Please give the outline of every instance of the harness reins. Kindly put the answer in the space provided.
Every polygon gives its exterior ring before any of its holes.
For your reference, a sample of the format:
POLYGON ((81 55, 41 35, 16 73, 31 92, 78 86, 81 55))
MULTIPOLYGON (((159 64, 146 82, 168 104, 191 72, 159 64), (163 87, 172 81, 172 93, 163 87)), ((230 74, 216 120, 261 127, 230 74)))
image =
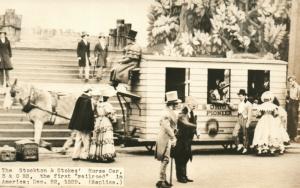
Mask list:
POLYGON ((31 102, 31 97, 33 93, 33 87, 31 87, 30 90, 29 96, 27 97, 28 99, 27 104, 24 104, 24 100, 23 99, 19 99, 20 102, 23 107, 23 110, 26 105, 28 109, 29 108, 27 112, 25 113, 28 113, 33 109, 35 108, 48 113, 51 114, 50 121, 51 122, 55 123, 55 117, 59 117, 67 120, 70 120, 70 118, 64 116, 59 114, 55 111, 50 111, 43 108, 31 102), (52 120, 54 121, 51 121, 52 120))

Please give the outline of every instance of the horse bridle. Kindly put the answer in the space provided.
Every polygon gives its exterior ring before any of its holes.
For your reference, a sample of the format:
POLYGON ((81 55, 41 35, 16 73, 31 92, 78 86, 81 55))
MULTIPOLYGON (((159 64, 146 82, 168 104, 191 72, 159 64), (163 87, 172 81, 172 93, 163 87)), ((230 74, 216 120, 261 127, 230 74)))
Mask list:
MULTIPOLYGON (((35 108, 48 113, 51 114, 50 120, 51 118, 52 120, 54 115, 55 116, 65 119, 70 120, 70 118, 64 116, 59 114, 56 112, 50 111, 40 107, 33 103, 31 103, 35 101, 31 101, 32 96, 33 92, 33 87, 30 88, 29 96, 24 98, 25 99, 21 99, 21 97, 19 100, 23 108, 23 112, 25 107, 26 109, 26 105, 28 109, 29 108, 27 113, 34 108, 35 108), (28 100, 26 104, 24 104, 24 101, 27 97, 28 99, 28 100)), ((54 120, 55 122, 55 117, 54 120)))
POLYGON ((23 99, 19 98, 19 101, 20 103, 23 107, 27 105, 31 104, 31 99, 33 91, 33 87, 31 87, 30 90, 29 95, 23 99), (27 99, 28 97, 28 100, 26 104, 24 104, 24 100, 27 99))

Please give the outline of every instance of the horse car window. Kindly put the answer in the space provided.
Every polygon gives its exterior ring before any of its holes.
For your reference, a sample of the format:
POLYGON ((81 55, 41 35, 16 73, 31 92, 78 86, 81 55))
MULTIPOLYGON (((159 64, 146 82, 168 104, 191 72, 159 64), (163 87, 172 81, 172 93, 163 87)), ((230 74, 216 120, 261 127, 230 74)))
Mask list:
POLYGON ((230 70, 228 69, 208 69, 208 75, 207 92, 208 90, 207 97, 207 103, 210 104, 223 104, 230 101, 230 70))
POLYGON ((261 102, 260 98, 263 92, 271 90, 270 89, 270 71, 268 70, 248 70, 248 97, 250 102, 261 103, 261 102))

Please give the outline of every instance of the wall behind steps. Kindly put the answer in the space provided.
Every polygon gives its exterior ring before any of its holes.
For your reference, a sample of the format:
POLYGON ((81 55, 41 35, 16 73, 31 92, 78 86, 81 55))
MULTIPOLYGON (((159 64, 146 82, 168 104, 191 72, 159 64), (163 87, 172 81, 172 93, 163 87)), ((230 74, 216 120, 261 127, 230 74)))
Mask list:
POLYGON ((207 116, 205 108, 207 101, 207 69, 211 68, 218 69, 222 69, 226 68, 231 70, 231 87, 230 92, 231 102, 238 104, 239 100, 236 94, 241 89, 247 89, 248 69, 255 70, 270 70, 270 82, 271 80, 270 89, 279 99, 282 105, 284 103, 286 88, 285 82, 286 76, 286 63, 281 61, 253 60, 233 60, 225 59, 203 58, 178 58, 147 56, 141 64, 141 72, 140 81, 135 91, 135 93, 142 97, 140 104, 142 111, 141 117, 138 114, 138 110, 134 106, 133 114, 130 119, 130 125, 140 128, 138 132, 141 137, 145 139, 154 139, 159 129, 159 121, 161 113, 165 106, 164 100, 165 96, 165 73, 166 67, 181 68, 190 68, 190 95, 196 97, 200 103, 199 108, 197 111, 198 119, 198 130, 201 134, 200 139, 208 141, 211 140, 224 140, 231 139, 231 135, 234 124, 236 120, 235 118, 236 112, 232 113, 233 116, 207 116), (215 118, 220 121, 220 128, 224 131, 213 138, 207 135, 205 128, 206 121, 211 118, 215 118))

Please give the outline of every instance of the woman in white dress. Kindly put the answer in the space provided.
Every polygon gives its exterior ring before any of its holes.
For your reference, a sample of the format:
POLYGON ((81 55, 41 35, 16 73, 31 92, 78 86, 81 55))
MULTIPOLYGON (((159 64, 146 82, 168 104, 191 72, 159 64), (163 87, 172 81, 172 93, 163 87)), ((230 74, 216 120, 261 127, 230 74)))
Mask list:
POLYGON ((275 151, 280 149, 280 145, 282 141, 280 134, 280 130, 278 124, 278 119, 274 118, 279 115, 278 114, 278 106, 272 103, 274 98, 271 92, 267 91, 262 94, 261 99, 263 102, 262 104, 258 106, 258 115, 261 116, 256 126, 254 134, 253 142, 252 144, 257 147, 258 154, 266 153, 271 152, 269 153, 274 154, 275 151))

